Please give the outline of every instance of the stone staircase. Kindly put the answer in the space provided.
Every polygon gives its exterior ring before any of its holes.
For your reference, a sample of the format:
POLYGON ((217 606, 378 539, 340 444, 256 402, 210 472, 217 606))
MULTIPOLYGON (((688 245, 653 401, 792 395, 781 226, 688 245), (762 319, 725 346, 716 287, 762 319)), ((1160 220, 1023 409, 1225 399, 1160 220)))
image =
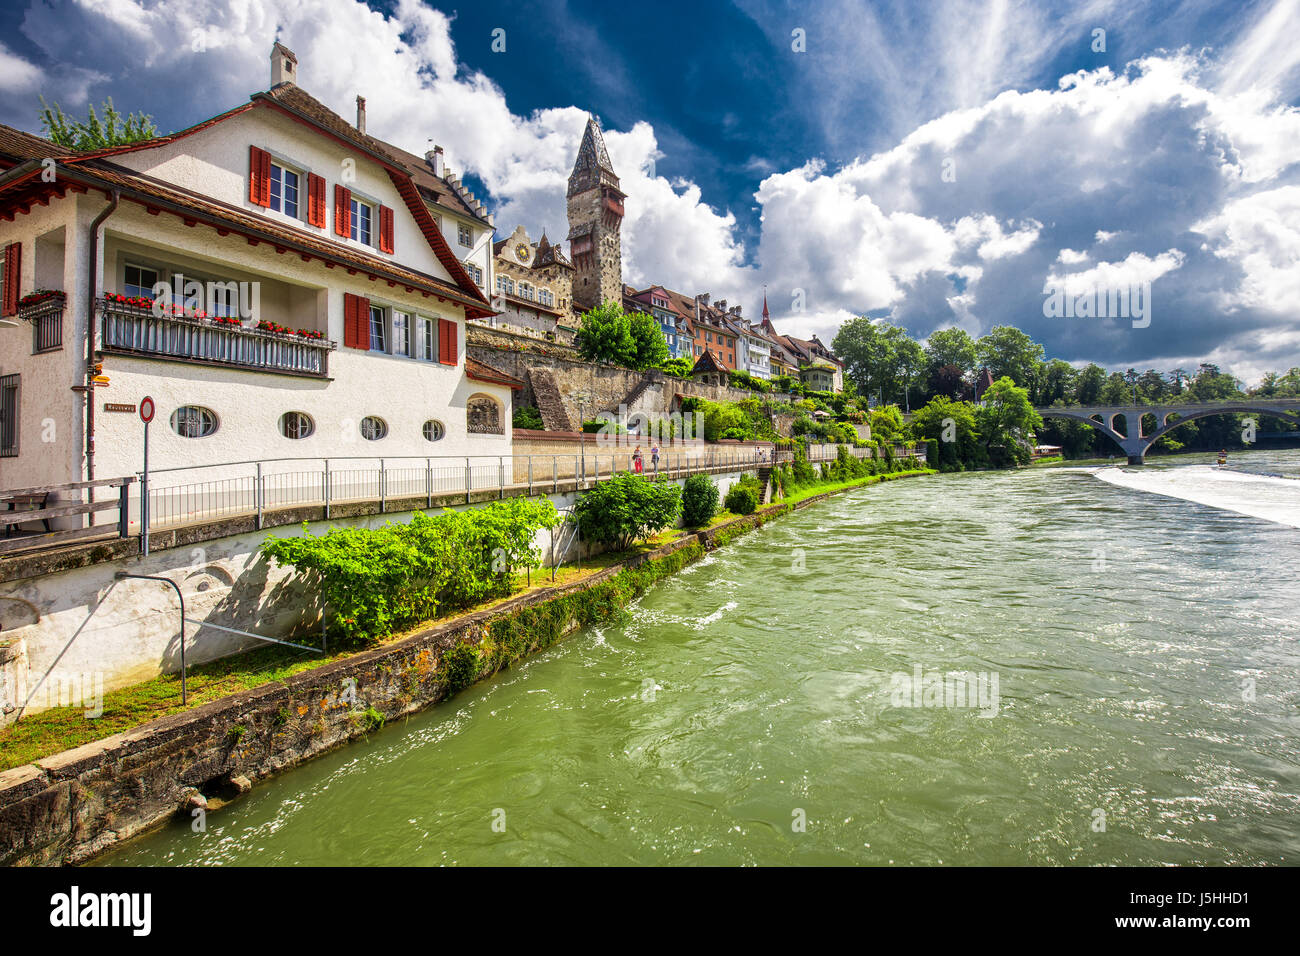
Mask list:
POLYGON ((761 504, 763 505, 771 503, 771 480, 773 468, 771 465, 764 465, 757 468, 757 476, 763 487, 761 504))
POLYGON ((553 372, 543 369, 533 368, 528 371, 529 382, 546 430, 571 432, 576 430, 570 419, 553 372))

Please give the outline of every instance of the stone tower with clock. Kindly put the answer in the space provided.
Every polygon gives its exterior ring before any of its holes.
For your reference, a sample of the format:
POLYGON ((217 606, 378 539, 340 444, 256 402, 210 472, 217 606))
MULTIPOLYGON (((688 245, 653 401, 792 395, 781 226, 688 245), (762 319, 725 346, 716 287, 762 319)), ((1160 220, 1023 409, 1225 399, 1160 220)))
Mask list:
POLYGON ((570 259, 575 270, 572 281, 572 298, 575 311, 586 311, 610 300, 621 304, 623 291, 621 268, 621 248, 620 227, 624 212, 624 194, 619 188, 619 181, 613 170, 598 120, 589 116, 575 163, 568 181, 567 210, 569 226, 570 259))

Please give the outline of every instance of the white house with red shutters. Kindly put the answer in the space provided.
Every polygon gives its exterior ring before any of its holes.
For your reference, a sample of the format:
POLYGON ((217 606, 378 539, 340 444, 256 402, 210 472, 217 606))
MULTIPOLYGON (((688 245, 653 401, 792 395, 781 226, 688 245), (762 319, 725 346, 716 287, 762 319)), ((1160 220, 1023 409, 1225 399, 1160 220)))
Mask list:
POLYGON ((22 131, 0 126, 0 252, 3 258, 3 319, 0 323, 0 490, 133 474, 141 467, 142 426, 136 411, 147 394, 158 410, 151 431, 151 464, 156 469, 292 458, 475 456, 509 454, 512 387, 521 384, 464 356, 466 319, 489 316, 491 222, 463 189, 440 193, 442 171, 365 133, 362 100, 351 124, 297 86, 297 59, 277 42, 271 54, 272 87, 231 110, 175 134, 91 153, 76 153, 22 131), (466 257, 468 249, 486 249, 482 273, 466 257))

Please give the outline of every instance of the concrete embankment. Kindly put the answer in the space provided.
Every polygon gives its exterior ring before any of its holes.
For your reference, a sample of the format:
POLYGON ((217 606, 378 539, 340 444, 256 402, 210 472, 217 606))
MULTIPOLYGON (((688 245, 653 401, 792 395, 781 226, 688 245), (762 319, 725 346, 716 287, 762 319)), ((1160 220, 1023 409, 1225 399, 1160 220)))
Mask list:
POLYGON ((0 773, 0 864, 56 865, 82 862, 179 814, 190 814, 211 800, 232 798, 267 777, 378 730, 383 723, 418 712, 451 693, 551 644, 580 626, 596 621, 711 549, 782 514, 807 507, 835 492, 827 492, 793 504, 778 504, 676 540, 569 585, 532 591, 485 610, 425 628, 398 640, 190 710, 0 773), (470 663, 460 679, 448 660, 470 663))

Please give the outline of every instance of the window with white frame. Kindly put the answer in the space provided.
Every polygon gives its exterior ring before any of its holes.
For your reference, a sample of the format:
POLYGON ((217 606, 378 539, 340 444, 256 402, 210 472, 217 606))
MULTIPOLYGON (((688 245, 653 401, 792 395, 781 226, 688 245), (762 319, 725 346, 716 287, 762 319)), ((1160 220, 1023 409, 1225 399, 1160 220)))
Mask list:
POLYGON ((394 310, 393 315, 393 347, 392 351, 394 355, 410 357, 411 353, 411 316, 407 313, 394 310))
POLYGON ((476 285, 482 286, 483 282, 483 272, 480 267, 471 262, 467 261, 463 263, 466 270, 476 285))
POLYGON ((531 285, 521 282, 519 285, 519 297, 526 300, 531 301, 533 300, 533 289, 531 285))
POLYGON ((366 202, 353 197, 351 201, 351 213, 350 238, 367 245, 372 245, 372 224, 374 212, 373 206, 366 202))
POLYGON ((458 224, 458 240, 460 245, 467 247, 472 247, 472 231, 469 226, 462 224, 458 224))
POLYGON ((416 317, 416 323, 417 337, 415 358, 426 361, 432 361, 436 360, 434 329, 434 320, 426 317, 416 317))
POLYGON ((542 304, 548 307, 553 307, 555 299, 554 294, 548 289, 543 288, 538 290, 538 298, 541 303, 542 304))
POLYGON ((388 434, 388 426, 384 420, 376 416, 366 416, 361 420, 360 429, 363 439, 370 441, 382 440, 388 434))
POLYGON ((385 312, 382 307, 371 305, 370 310, 370 341, 369 346, 372 351, 387 352, 385 312))
POLYGON ((270 195, 269 208, 281 212, 294 219, 299 218, 299 195, 300 173, 272 161, 270 177, 270 195))

